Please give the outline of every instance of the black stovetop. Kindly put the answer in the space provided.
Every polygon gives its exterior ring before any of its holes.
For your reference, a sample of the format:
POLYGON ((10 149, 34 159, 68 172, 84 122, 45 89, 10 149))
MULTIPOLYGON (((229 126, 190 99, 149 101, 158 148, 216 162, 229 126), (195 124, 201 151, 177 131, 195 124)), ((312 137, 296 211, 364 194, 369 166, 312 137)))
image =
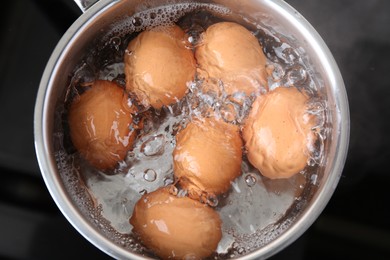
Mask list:
MULTIPOLYGON (((272 259, 337 259, 341 258, 368 259, 390 259, 390 188, 390 171, 386 168, 390 158, 390 83, 389 77, 390 67, 390 1, 380 0, 355 0, 333 1, 307 0, 288 0, 318 31, 330 48, 340 68, 348 93, 351 117, 351 131, 349 155, 337 190, 323 213, 302 237, 272 259)), ((0 18, 0 171, 0 258, 21 259, 61 259, 78 258, 110 259, 106 255, 87 242, 62 216, 47 191, 42 179, 35 156, 33 134, 33 109, 41 75, 52 51, 63 33, 81 13, 72 1, 29 0, 31 1, 16 0, 2 2, 2 14, 0 18)))

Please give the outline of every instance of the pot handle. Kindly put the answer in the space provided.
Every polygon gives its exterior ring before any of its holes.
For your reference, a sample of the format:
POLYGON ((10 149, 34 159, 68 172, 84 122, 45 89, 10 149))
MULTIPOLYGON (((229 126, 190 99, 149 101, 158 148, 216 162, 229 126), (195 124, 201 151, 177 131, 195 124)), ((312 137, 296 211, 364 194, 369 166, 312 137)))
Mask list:
POLYGON ((76 3, 83 13, 87 11, 93 4, 94 4, 99 0, 74 0, 75 4, 76 3))

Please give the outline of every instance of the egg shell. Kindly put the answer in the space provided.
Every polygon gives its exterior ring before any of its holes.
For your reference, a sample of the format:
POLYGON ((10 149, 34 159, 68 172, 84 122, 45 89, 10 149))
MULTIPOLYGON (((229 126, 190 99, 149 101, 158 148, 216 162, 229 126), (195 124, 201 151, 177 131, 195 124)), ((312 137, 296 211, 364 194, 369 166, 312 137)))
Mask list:
POLYGON ((78 97, 73 100, 68 111, 68 120, 71 140, 74 146, 80 153, 90 164, 98 169, 103 170, 111 169, 115 167, 118 161, 123 160, 127 153, 132 147, 136 135, 135 131, 130 130, 133 120, 132 113, 136 109, 132 106, 128 106, 128 97, 124 89, 112 82, 108 81, 96 81, 92 83, 91 87, 78 97))
MULTIPOLYGON (((222 22, 211 25, 202 35, 201 42, 196 48, 195 56, 199 66, 199 75, 207 81, 211 78, 218 79, 222 81, 224 85, 224 89, 227 94, 231 95, 236 92, 243 92, 248 95, 254 92, 260 92, 261 88, 268 89, 266 67, 266 58, 258 41, 252 33, 244 27, 234 22, 222 22)), ((211 80, 207 85, 214 84, 211 80)))
POLYGON ((130 222, 133 227, 133 231, 139 236, 143 244, 157 255, 163 259, 202 259, 212 254, 216 249, 222 235, 221 226, 221 219, 216 211, 204 204, 186 197, 177 197, 169 193, 168 188, 161 188, 153 192, 143 195, 140 200, 136 203, 130 222))
POLYGON ((310 156, 316 137, 312 129, 315 125, 316 121, 314 115, 308 113, 307 104, 309 97, 305 94, 294 87, 280 87, 276 89, 258 97, 254 102, 243 129, 243 136, 247 152, 247 156, 251 164, 257 168, 263 175, 271 179, 289 178, 304 169, 310 156))
POLYGON ((134 39, 129 44, 126 51, 124 60, 125 64, 126 86, 127 90, 135 93, 141 103, 146 107, 151 106, 158 109, 165 105, 169 105, 174 103, 181 99, 185 94, 187 90, 187 84, 194 80, 196 69, 196 64, 193 53, 184 33, 182 29, 176 26, 169 26, 157 27, 141 33, 134 39))
POLYGON ((176 137, 176 146, 173 153, 174 163, 174 174, 176 179, 178 179, 183 188, 188 190, 190 195, 194 198, 199 198, 203 192, 216 195, 226 192, 230 188, 231 182, 241 174, 242 150, 243 143, 240 136, 239 127, 213 118, 204 118, 201 120, 195 120, 189 123, 184 129, 180 131, 176 137))

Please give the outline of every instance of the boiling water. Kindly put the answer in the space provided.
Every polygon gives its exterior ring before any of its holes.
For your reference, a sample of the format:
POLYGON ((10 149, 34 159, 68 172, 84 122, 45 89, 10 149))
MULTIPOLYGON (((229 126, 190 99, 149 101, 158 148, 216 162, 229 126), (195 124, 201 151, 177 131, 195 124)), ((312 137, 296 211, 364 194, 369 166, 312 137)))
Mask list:
POLYGON ((324 141, 328 135, 325 116, 326 104, 325 98, 320 94, 321 85, 314 80, 313 71, 305 62, 302 50, 297 46, 292 45, 271 28, 261 24, 250 24, 247 19, 240 18, 221 6, 201 4, 180 4, 144 11, 113 25, 109 33, 103 36, 103 43, 96 44, 75 70, 66 96, 65 107, 57 112, 59 116, 60 130, 54 134, 57 164, 67 190, 86 218, 104 234, 116 243, 137 253, 153 256, 152 252, 142 246, 132 234, 129 220, 135 204, 142 195, 155 190, 160 187, 174 185, 172 153, 175 147, 175 134, 194 118, 199 118, 211 111, 215 112, 216 116, 234 124, 242 123, 250 108, 254 97, 239 96, 235 97, 236 103, 226 98, 225 94, 202 93, 197 86, 202 83, 199 79, 188 86, 188 94, 178 103, 159 110, 141 110, 140 114, 146 118, 144 127, 139 134, 133 148, 123 162, 113 172, 101 172, 90 167, 71 146, 67 132, 66 113, 66 106, 77 93, 77 86, 85 82, 101 79, 115 81, 124 87, 125 83, 123 57, 128 43, 142 30, 160 24, 176 23, 188 32, 190 42, 196 45, 202 32, 211 24, 224 20, 238 21, 248 26, 259 40, 268 59, 269 79, 270 90, 282 86, 293 86, 305 89, 311 96, 311 112, 318 117, 318 124, 315 128, 318 138, 315 149, 306 169, 288 180, 270 180, 261 176, 258 171, 250 165, 244 155, 242 166, 242 175, 233 182, 229 191, 220 196, 205 201, 218 211, 223 222, 223 236, 215 253, 211 258, 230 258, 246 254, 269 243, 290 226, 318 184, 322 167, 324 163, 324 141))

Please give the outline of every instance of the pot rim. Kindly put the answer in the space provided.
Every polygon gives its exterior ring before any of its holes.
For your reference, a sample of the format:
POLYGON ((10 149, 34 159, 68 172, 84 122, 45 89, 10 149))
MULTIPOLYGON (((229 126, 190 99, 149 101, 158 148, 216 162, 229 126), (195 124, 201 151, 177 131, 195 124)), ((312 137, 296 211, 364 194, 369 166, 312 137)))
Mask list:
MULTIPOLYGON (((35 147, 39 166, 45 183, 52 197, 62 213, 78 232, 83 235, 86 239, 102 251, 115 258, 145 259, 145 258, 130 252, 111 241, 100 233, 84 218, 68 196, 59 174, 52 174, 58 171, 57 165, 54 159, 49 146, 53 137, 47 126, 48 118, 47 112, 50 108, 47 101, 50 96, 50 89, 53 83, 53 79, 57 73, 59 64, 68 51, 69 47, 94 19, 119 2, 119 0, 100 0, 79 17, 63 36, 54 50, 48 62, 41 80, 36 101, 34 116, 34 127, 35 147)), ((242 259, 265 259, 277 253, 289 245, 305 232, 319 216, 332 196, 340 178, 346 158, 348 149, 350 125, 349 110, 346 90, 338 67, 330 51, 316 30, 293 8, 282 0, 258 0, 259 3, 268 5, 293 24, 315 50, 321 61, 327 73, 335 103, 335 107, 340 118, 336 118, 337 126, 333 128, 337 138, 335 147, 336 151, 331 165, 329 178, 313 198, 316 202, 308 207, 295 223, 286 230, 276 239, 259 249, 241 258, 242 259)))

